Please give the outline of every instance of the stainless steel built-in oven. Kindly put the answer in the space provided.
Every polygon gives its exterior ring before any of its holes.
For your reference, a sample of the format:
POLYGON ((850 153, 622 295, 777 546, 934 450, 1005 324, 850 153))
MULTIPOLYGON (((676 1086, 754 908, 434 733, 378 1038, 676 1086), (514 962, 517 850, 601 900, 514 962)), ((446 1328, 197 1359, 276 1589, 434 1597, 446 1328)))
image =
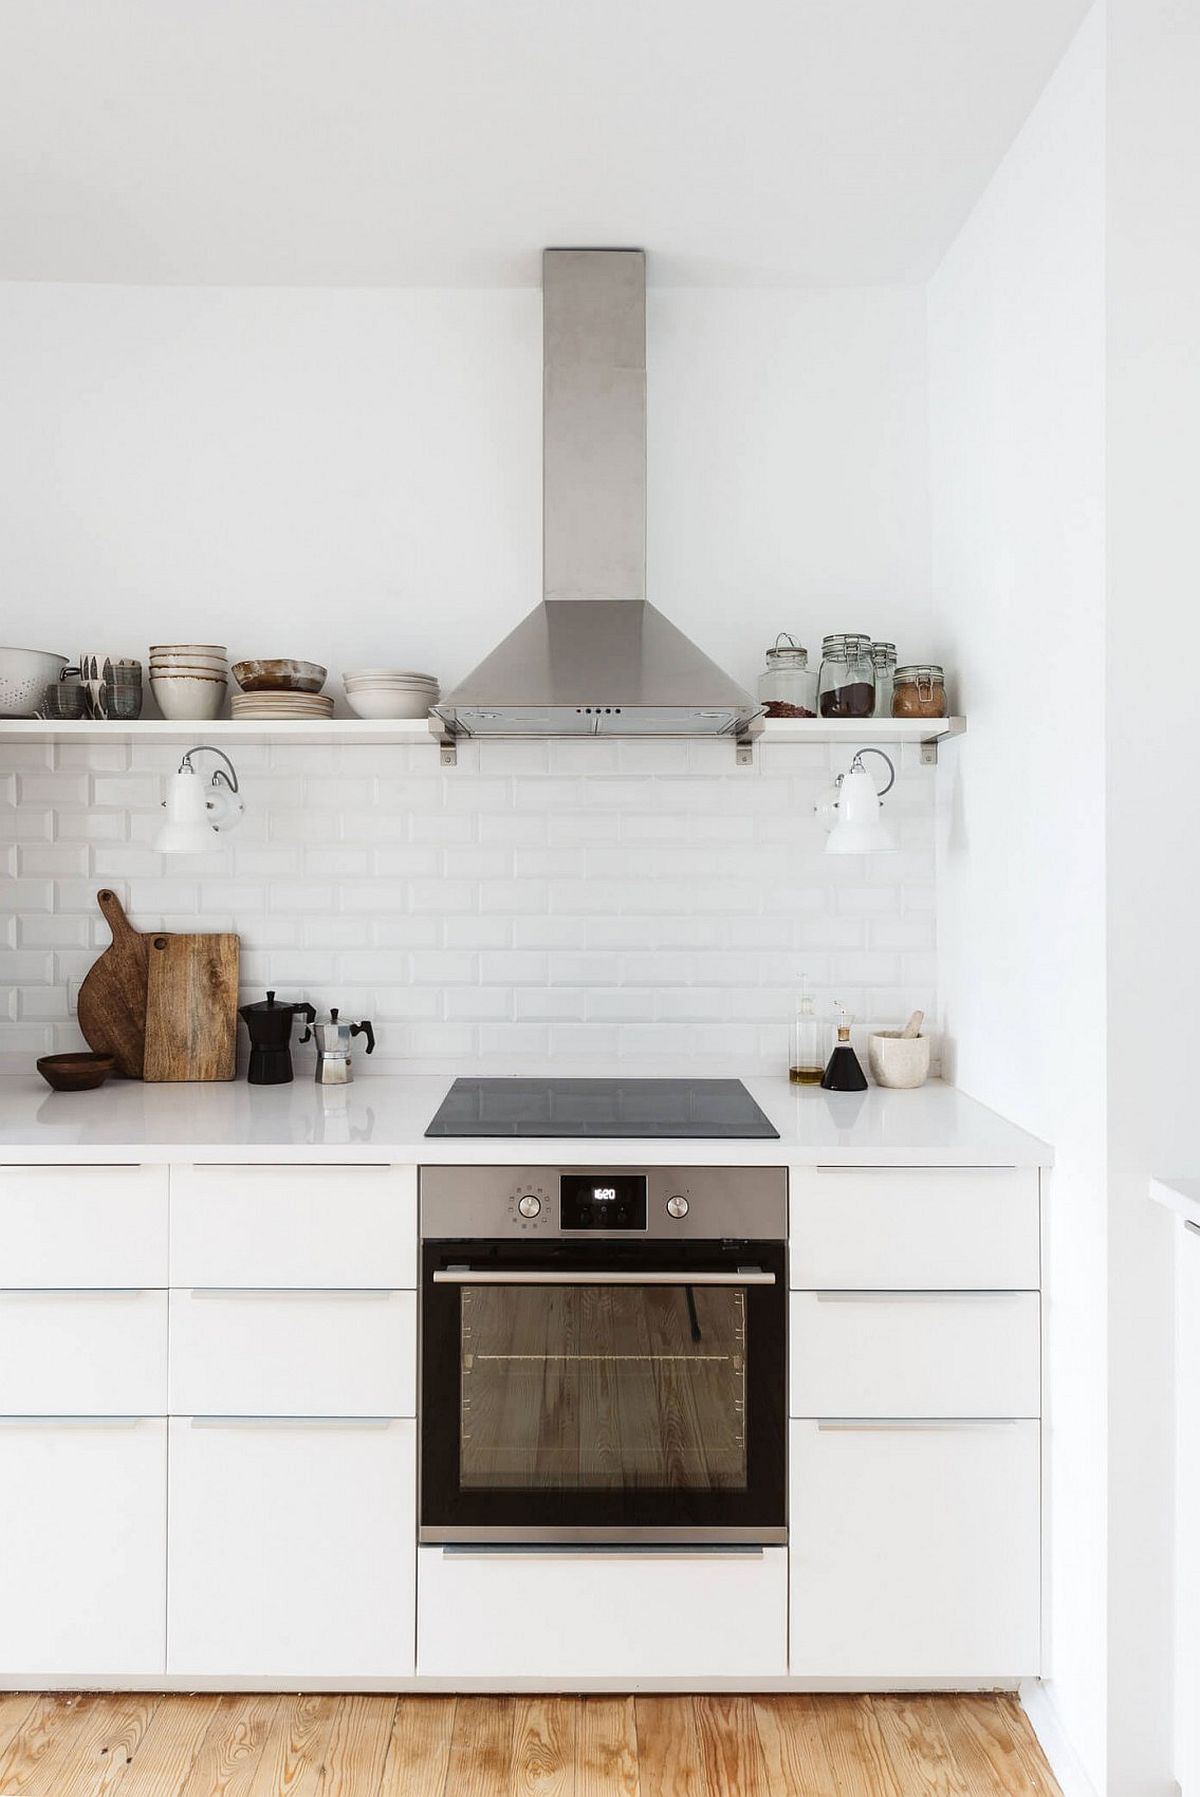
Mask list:
POLYGON ((421 1172, 420 1540, 427 1542, 778 1543, 786 1540, 786 1172, 779 1168, 611 1168, 593 1167, 428 1167, 421 1172))

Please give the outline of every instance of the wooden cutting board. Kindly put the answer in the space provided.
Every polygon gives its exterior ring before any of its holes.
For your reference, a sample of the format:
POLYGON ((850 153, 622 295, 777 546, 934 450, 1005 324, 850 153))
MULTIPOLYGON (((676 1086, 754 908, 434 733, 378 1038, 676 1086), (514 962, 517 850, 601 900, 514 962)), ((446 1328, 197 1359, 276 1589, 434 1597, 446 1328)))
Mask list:
POLYGON ((158 934, 148 936, 149 968, 147 991, 144 1079, 155 1082, 231 1080, 235 1074, 239 957, 240 941, 236 934, 158 934))
POLYGON ((84 1037, 92 1051, 113 1055, 118 1073, 131 1078, 143 1077, 150 937, 132 928, 117 895, 108 888, 97 892, 98 905, 112 932, 112 944, 105 949, 84 978, 77 999, 77 1021, 84 1037))

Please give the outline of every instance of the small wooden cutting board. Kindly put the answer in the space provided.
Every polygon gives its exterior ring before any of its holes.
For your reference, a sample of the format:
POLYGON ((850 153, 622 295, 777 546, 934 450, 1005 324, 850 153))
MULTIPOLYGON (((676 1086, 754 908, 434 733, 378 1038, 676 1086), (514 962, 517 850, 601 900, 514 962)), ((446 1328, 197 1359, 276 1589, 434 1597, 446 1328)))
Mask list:
POLYGON ((146 937, 149 949, 144 1076, 150 1082, 231 1080, 235 1075, 238 984, 240 939, 236 934, 158 934, 146 937))
POLYGON ((118 1072, 129 1078, 143 1077, 150 937, 131 927, 116 892, 102 888, 96 896, 100 909, 112 932, 112 941, 86 974, 77 998, 77 1022, 84 1037, 93 1052, 113 1055, 118 1072))

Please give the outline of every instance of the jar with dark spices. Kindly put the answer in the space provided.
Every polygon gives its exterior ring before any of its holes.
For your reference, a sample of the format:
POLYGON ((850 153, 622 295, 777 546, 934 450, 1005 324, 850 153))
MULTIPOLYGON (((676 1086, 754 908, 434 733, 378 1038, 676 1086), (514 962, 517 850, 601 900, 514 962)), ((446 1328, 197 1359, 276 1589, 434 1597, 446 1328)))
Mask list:
POLYGON ((943 718, 949 715, 943 667, 936 664, 907 664, 895 670, 892 715, 897 718, 943 718))
POLYGON ((819 687, 819 711, 822 718, 862 719, 872 717, 875 707, 875 672, 871 654, 871 638, 864 634, 829 635, 823 640, 819 687))
POLYGON ((875 698, 874 717, 890 717, 892 713, 892 704, 897 657, 895 643, 880 640, 871 643, 871 656, 875 672, 875 698))
POLYGON ((779 633, 774 646, 766 651, 766 668, 758 682, 758 695, 767 718, 812 719, 817 716, 818 673, 808 668, 808 652, 788 633, 779 633))

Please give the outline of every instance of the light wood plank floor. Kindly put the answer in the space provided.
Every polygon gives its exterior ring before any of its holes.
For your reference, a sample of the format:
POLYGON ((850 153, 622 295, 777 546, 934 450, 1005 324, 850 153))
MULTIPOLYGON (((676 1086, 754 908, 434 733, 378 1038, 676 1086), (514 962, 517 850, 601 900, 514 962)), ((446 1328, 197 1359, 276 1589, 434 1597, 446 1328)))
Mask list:
POLYGON ((40 1695, 0 1695, 0 1797, 325 1797, 899 1797, 1059 1797, 1057 1788, 1016 1700, 989 1696, 808 1696, 504 1697, 40 1695))

